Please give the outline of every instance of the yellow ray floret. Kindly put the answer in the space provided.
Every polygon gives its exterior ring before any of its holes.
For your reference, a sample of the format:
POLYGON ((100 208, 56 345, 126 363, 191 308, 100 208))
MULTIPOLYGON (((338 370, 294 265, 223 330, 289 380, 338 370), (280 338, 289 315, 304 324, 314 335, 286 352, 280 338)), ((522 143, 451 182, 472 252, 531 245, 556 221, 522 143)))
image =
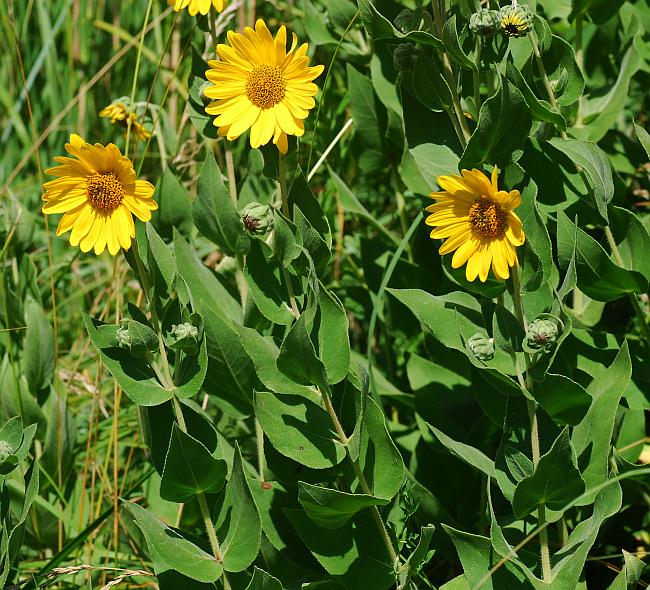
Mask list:
POLYGON ((209 12, 211 7, 214 7, 218 12, 222 12, 226 5, 226 0, 167 0, 168 5, 173 6, 175 11, 179 11, 187 8, 190 15, 195 16, 198 12, 202 15, 207 15, 209 12))
POLYGON ((122 154, 114 144, 103 145, 86 143, 80 136, 73 134, 65 148, 69 155, 54 158, 59 165, 45 171, 56 178, 44 184, 43 205, 42 209, 45 214, 63 214, 57 229, 58 236, 71 230, 69 241, 72 246, 79 246, 84 253, 94 249, 95 254, 100 254, 107 248, 111 255, 115 255, 121 248, 128 250, 135 235, 133 215, 145 222, 151 220, 151 211, 159 207, 153 198, 154 186, 146 180, 137 180, 131 160, 122 154))
POLYGON ((145 140, 149 139, 152 135, 150 131, 139 121, 136 113, 128 110, 126 106, 120 102, 110 104, 99 112, 100 117, 110 119, 111 123, 120 125, 125 129, 124 134, 126 137, 126 130, 128 126, 128 121, 131 120, 131 129, 133 134, 140 139, 145 140))
POLYGON ((250 129, 250 144, 254 149, 273 141, 282 153, 287 153, 287 135, 303 136, 304 132, 304 120, 315 105, 314 96, 319 89, 313 82, 323 71, 323 65, 309 66, 308 43, 297 47, 297 36, 293 34, 291 48, 287 51, 287 29, 282 25, 274 39, 263 20, 259 19, 254 28, 246 27, 243 34, 228 31, 228 44, 218 44, 217 51, 220 61, 210 60, 206 77, 211 84, 205 91, 205 96, 213 101, 206 108, 207 113, 215 116, 214 122, 219 134, 232 141, 250 129))
POLYGON ((434 239, 445 239, 438 252, 442 255, 453 252, 452 267, 458 268, 466 264, 466 279, 472 282, 478 277, 482 282, 486 281, 491 268, 497 279, 507 279, 510 274, 510 268, 518 264, 516 248, 524 243, 525 237, 520 219, 513 210, 521 204, 521 196, 518 190, 507 192, 498 190, 498 169, 494 167, 491 179, 478 170, 462 170, 460 175, 441 176, 437 178, 438 185, 443 190, 429 194, 438 202, 425 208, 430 214, 425 222, 434 228, 429 236, 434 239))

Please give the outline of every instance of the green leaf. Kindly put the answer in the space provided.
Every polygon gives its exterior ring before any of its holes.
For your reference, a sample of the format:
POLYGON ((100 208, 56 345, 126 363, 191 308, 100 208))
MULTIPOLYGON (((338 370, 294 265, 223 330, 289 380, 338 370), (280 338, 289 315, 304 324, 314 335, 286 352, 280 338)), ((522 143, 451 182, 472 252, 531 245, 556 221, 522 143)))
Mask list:
POLYGON ((202 89, 208 86, 205 74, 208 68, 208 64, 202 59, 201 53, 192 45, 192 52, 191 71, 188 83, 190 91, 188 101, 190 118, 195 129, 203 136, 212 139, 218 139, 217 129, 213 124, 212 118, 206 113, 205 108, 211 101, 202 96, 202 89))
POLYGON ((350 357, 349 324, 346 312, 338 298, 321 284, 318 297, 320 314, 320 323, 318 331, 319 355, 325 368, 329 383, 334 384, 340 382, 347 376, 350 365, 350 357))
POLYGON ((608 20, 619 10, 625 0, 572 0, 572 9, 568 19, 574 20, 581 15, 589 15, 592 20, 596 23, 601 24, 608 20))
POLYGON ((239 323, 243 322, 243 313, 240 305, 210 270, 205 266, 182 236, 177 231, 174 236, 174 251, 178 272, 189 288, 194 308, 206 318, 205 308, 210 307, 214 312, 222 317, 231 319, 239 323))
POLYGON ((23 344, 22 369, 32 394, 36 394, 40 390, 48 387, 54 376, 55 360, 54 332, 42 307, 30 297, 25 306, 25 323, 27 327, 23 344))
POLYGON ((521 93, 513 84, 506 79, 502 79, 499 91, 483 103, 480 110, 478 123, 460 160, 459 169, 481 168, 485 164, 493 164, 502 167, 509 162, 518 160, 523 153, 523 146, 531 127, 531 121, 527 106, 521 93))
POLYGON ((424 31, 413 31, 406 34, 402 33, 395 28, 390 21, 380 14, 374 4, 369 0, 357 0, 362 21, 370 36, 374 40, 384 40, 399 39, 403 42, 419 43, 433 47, 442 48, 443 45, 441 41, 429 33, 424 31))
POLYGON ((529 514, 541 504, 552 510, 560 510, 567 504, 582 494, 585 490, 585 484, 576 465, 575 453, 570 440, 567 426, 561 433, 555 441, 549 451, 541 457, 532 475, 521 480, 516 487, 513 499, 513 510, 516 518, 522 518, 529 514))
POLYGON ((302 23, 303 22, 307 35, 311 42, 317 45, 332 44, 336 44, 337 40, 330 33, 325 23, 327 18, 327 13, 322 13, 316 9, 311 0, 301 0, 300 3, 304 14, 302 23))
POLYGON ((261 314, 274 323, 282 325, 290 325, 294 318, 290 307, 284 299, 288 297, 278 264, 273 260, 268 260, 264 254, 262 244, 256 240, 251 243, 250 251, 246 259, 245 275, 254 301, 261 314))
POLYGON ((624 567, 616 577, 612 583, 608 586, 607 590, 623 590, 634 589, 641 578, 645 565, 646 564, 634 555, 624 550, 623 549, 624 567))
POLYGON ((432 525, 429 525, 421 527, 417 546, 400 569, 405 573, 400 576, 400 586, 403 588, 407 587, 410 580, 419 573, 421 569, 427 562, 430 557, 432 552, 429 551, 433 533, 436 528, 432 525))
POLYGON ((83 318, 92 344, 100 354, 102 361, 122 388, 127 396, 136 404, 146 406, 158 405, 170 399, 174 394, 174 390, 165 389, 158 381, 152 368, 141 359, 135 358, 127 351, 117 346, 115 334, 118 326, 104 324, 84 314, 83 318))
POLYGON ((415 95, 422 104, 429 109, 440 111, 444 110, 449 112, 453 107, 453 102, 450 88, 441 71, 437 63, 427 55, 423 53, 417 56, 413 74, 413 90, 415 95))
POLYGON ((385 504, 390 501, 365 494, 352 494, 299 481, 299 492, 298 499, 308 516, 319 526, 326 529, 335 529, 341 527, 360 511, 368 507, 385 504))
POLYGON ((255 412, 264 432, 273 446, 277 451, 299 463, 315 469, 323 469, 331 467, 341 462, 345 456, 346 452, 335 431, 329 414, 314 402, 302 396, 290 394, 276 394, 269 392, 255 392, 255 412))
POLYGON ((278 369, 294 381, 303 385, 316 385, 325 390, 329 390, 326 371, 322 362, 317 356, 313 345, 305 326, 305 316, 301 315, 286 335, 281 347, 277 362, 278 369))
POLYGON ((261 541, 261 521, 244 472, 243 462, 238 445, 236 443, 231 475, 225 489, 225 494, 215 522, 215 527, 223 556, 223 568, 229 572, 240 572, 249 567, 257 557, 261 541))
POLYGON ((535 382, 531 392, 539 404, 553 419, 558 424, 576 425, 583 419, 591 404, 591 397, 583 387, 574 381, 562 375, 552 374, 547 374, 544 380, 535 382))
POLYGON ((272 239, 272 246, 275 259, 279 261, 283 268, 287 268, 295 258, 299 256, 301 251, 300 247, 301 243, 300 236, 296 234, 296 226, 292 222, 285 218, 283 214, 274 209, 273 213, 274 219, 272 239))
MULTIPOLYGON (((551 35, 550 47, 542 55, 542 59, 547 76, 554 90, 558 106, 569 106, 576 102, 582 94, 585 86, 583 74, 576 61, 574 50, 570 44, 559 36, 551 35)), ((538 92, 545 94, 546 90, 538 70, 536 61, 531 58, 529 64, 533 64, 536 71, 538 92)))
POLYGON ((359 513, 339 529, 324 529, 316 526, 303 510, 287 509, 286 513, 289 520, 304 543, 325 570, 348 589, 369 588, 376 590, 388 590, 395 582, 392 565, 385 547, 377 530, 376 524, 370 516, 364 513, 359 513))
POLYGON ((561 130, 566 130, 566 122, 563 116, 559 113, 553 111, 551 105, 544 100, 538 98, 528 84, 519 70, 515 67, 513 57, 509 55, 506 68, 507 78, 516 86, 521 93, 529 109, 531 115, 534 120, 551 123, 555 125, 561 130))
POLYGON ((577 165, 583 169, 589 180, 590 191, 595 201, 594 203, 601 217, 607 222, 608 218, 607 207, 614 195, 614 186, 609 161, 605 153, 595 144, 579 140, 554 138, 548 141, 552 146, 566 155, 577 165))
POLYGON ((216 559, 163 523, 149 511, 134 503, 125 501, 124 505, 131 514, 145 537, 151 558, 192 579, 202 582, 212 582, 218 579, 223 574, 223 567, 216 559))
POLYGON ((476 72, 478 68, 475 62, 466 54, 461 45, 458 35, 456 21, 456 15, 453 15, 447 19, 444 25, 442 35, 445 48, 449 53, 453 60, 462 67, 471 71, 476 72))
POLYGON ((637 272, 625 270, 612 262, 602 246, 582 230, 575 226, 561 210, 558 214, 557 234, 558 254, 561 263, 567 264, 570 260, 575 247, 577 280, 579 289, 596 301, 611 301, 619 298, 629 293, 641 293, 647 291, 648 281, 644 276, 637 272))
POLYGON ((367 401, 360 438, 359 462, 365 478, 372 495, 382 499, 389 500, 395 497, 404 483, 405 471, 403 459, 387 429, 383 410, 373 398, 367 396, 367 401))
POLYGON ((169 248, 156 231, 151 224, 146 224, 146 233, 148 241, 147 257, 148 259, 148 266, 153 279, 153 285, 154 293, 160 301, 164 301, 170 297, 173 291, 175 285, 176 271, 176 266, 173 255, 169 248))
POLYGON ((634 121, 634 126, 637 136, 643 147, 649 159, 650 159, 650 134, 642 127, 635 122, 634 121))
POLYGON ((440 430, 428 424, 427 425, 438 440, 444 446, 456 457, 469 465, 478 469, 484 473, 489 477, 496 478, 496 474, 494 462, 490 459, 481 451, 469 445, 454 440, 445 434, 440 430))
POLYGON ((284 375, 277 367, 277 361, 280 351, 271 337, 262 336, 257 330, 239 325, 235 325, 246 353, 252 362, 259 379, 266 388, 277 393, 291 393, 310 398, 316 402, 320 402, 320 396, 310 388, 296 383, 284 375))
POLYGON ((283 585, 278 579, 255 566, 254 569, 253 576, 245 590, 283 590, 283 585))
POLYGON ((618 207, 610 206, 610 215, 611 228, 626 269, 635 271, 650 279, 650 257, 646 255, 650 250, 650 236, 646 227, 639 217, 629 210, 618 207))
POLYGON ((604 482, 608 477, 609 456, 617 409, 623 393, 631 379, 632 367, 627 342, 624 342, 614 361, 605 372, 593 380, 587 389, 593 400, 590 408, 583 420, 573 429, 572 441, 576 451, 583 478, 588 489, 592 488, 604 482))
POLYGON ((193 225, 191 213, 192 201, 186 189, 168 166, 163 171, 156 185, 155 197, 159 206, 157 210, 152 213, 152 223, 157 233, 167 241, 171 241, 173 237, 174 227, 183 235, 190 236, 193 225))
POLYGON ((206 159, 198 179, 197 198, 193 205, 193 213, 194 223, 202 234, 218 246, 227 255, 232 256, 243 255, 247 253, 250 246, 250 242, 240 215, 223 183, 221 172, 211 152, 207 153, 206 159))
POLYGON ((223 486, 227 473, 227 465, 224 460, 215 458, 202 443, 183 431, 174 423, 161 481, 160 492, 162 498, 171 502, 184 503, 188 502, 200 493, 217 493, 223 486))

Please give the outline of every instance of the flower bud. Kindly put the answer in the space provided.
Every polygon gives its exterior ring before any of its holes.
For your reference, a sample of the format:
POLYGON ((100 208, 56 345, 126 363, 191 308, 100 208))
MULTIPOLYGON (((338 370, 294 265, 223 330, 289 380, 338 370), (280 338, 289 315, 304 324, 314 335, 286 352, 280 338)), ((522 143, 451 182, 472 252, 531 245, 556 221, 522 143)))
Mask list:
POLYGON ((482 361, 488 361, 493 359, 495 351, 493 338, 489 338, 486 334, 480 332, 473 335, 468 342, 468 347, 471 353, 478 359, 482 361))
POLYGON ((117 343, 120 347, 128 350, 132 355, 140 357, 145 356, 147 352, 153 351, 158 349, 158 340, 156 335, 152 329, 146 325, 131 319, 122 319, 116 334, 117 343))
POLYGON ((542 314, 527 326, 524 344, 524 349, 528 352, 539 352, 548 350, 555 344, 564 326, 560 319, 549 314, 542 314))
POLYGON ((181 350, 192 356, 198 352, 200 342, 203 336, 203 320, 201 315, 197 313, 192 313, 189 317, 189 321, 178 324, 173 324, 171 331, 166 341, 169 347, 176 350, 181 350))
POLYGON ((5 441, 0 441, 0 463, 4 463, 13 453, 14 450, 11 444, 5 441))
POLYGON ((527 6, 519 5, 515 2, 511 5, 502 7, 499 16, 501 29, 506 36, 511 37, 520 37, 527 34, 532 25, 533 19, 533 14, 527 6))
POLYGON ((481 8, 479 11, 472 14, 469 24, 469 28, 475 35, 484 36, 491 36, 498 32, 500 25, 500 15, 499 11, 493 10, 486 8, 481 8))
POLYGON ((394 24, 397 29, 404 33, 407 33, 413 30, 412 26, 413 16, 413 11, 407 8, 402 9, 394 19, 394 24))
POLYGON ((267 205, 263 205, 257 202, 252 202, 245 206, 240 212, 241 217, 247 232, 253 235, 263 235, 270 231, 273 227, 273 210, 267 205))
POLYGON ((417 55, 417 51, 414 45, 410 43, 402 43, 395 48, 393 55, 393 62, 395 70, 399 72, 412 70, 416 60, 417 55))

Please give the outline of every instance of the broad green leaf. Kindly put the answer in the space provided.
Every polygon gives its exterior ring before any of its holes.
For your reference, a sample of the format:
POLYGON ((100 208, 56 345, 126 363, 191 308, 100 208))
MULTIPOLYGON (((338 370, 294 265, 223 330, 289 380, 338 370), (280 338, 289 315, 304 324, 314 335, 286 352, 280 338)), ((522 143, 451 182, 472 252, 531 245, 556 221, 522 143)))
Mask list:
POLYGON ((211 152, 207 153, 206 159, 198 179, 197 198, 192 206, 194 222, 200 232, 218 246, 227 255, 232 256, 243 255, 247 253, 250 246, 250 242, 240 215, 223 182, 220 170, 211 152))
POLYGON ((625 268, 639 273, 650 280, 650 257, 646 255, 650 250, 650 236, 646 227, 637 215, 627 209, 611 206, 610 215, 611 229, 623 260, 625 268))
POLYGON ((545 100, 538 98, 528 84, 521 73, 514 64, 513 58, 509 57, 506 68, 507 77, 518 89, 521 93, 529 109, 531 115, 533 119, 554 124, 561 130, 566 130, 566 122, 563 116, 559 113, 553 111, 551 105, 545 100))
POLYGON ((169 248, 156 231, 151 224, 146 224, 146 231, 148 242, 147 256, 148 258, 148 266, 153 279, 153 285, 154 293, 160 301, 164 301, 171 296, 173 288, 175 284, 176 272, 176 266, 173 255, 169 248))
POLYGON ((159 235, 167 241, 172 241, 174 228, 185 236, 190 236, 193 226, 191 211, 192 201, 186 189, 171 169, 167 167, 163 171, 156 185, 155 199, 160 207, 152 213, 151 224, 159 235))
POLYGON ((623 269, 612 262, 602 246, 585 232, 573 224, 563 212, 558 212, 557 238, 558 248, 558 256, 561 263, 567 264, 570 260, 575 247, 577 281, 579 289, 596 301, 611 301, 619 298, 629 293, 639 293, 647 291, 648 280, 639 273, 623 269))
POLYGON ((238 445, 235 443, 235 451, 230 478, 225 489, 225 495, 219 509, 215 525, 223 556, 223 568, 229 572, 241 572, 250 566, 256 558, 260 547, 261 537, 261 521, 244 472, 243 462, 238 445))
POLYGON ((522 518, 529 514, 541 504, 553 510, 560 510, 567 504, 582 494, 585 489, 585 483, 582 479, 576 465, 575 453, 569 437, 568 428, 565 428, 555 441, 549 451, 541 457, 533 473, 519 482, 515 490, 513 501, 513 510, 516 518, 522 518))
POLYGON ((186 503, 193 499, 200 493, 217 493, 223 486, 227 473, 227 465, 224 460, 215 458, 202 443, 183 431, 174 423, 161 481, 160 492, 162 498, 171 502, 186 503))
POLYGON ((159 383, 153 370, 148 364, 141 359, 135 358, 127 351, 117 346, 116 337, 117 326, 104 324, 84 314, 84 321, 91 341, 101 357, 104 364, 122 388, 127 396, 136 404, 146 406, 152 406, 160 404, 170 399, 174 394, 174 389, 166 389, 159 383))
POLYGON ((32 394, 36 394, 39 390, 48 387, 54 375, 55 359, 54 332, 43 309, 37 302, 30 298, 25 305, 25 323, 27 327, 22 347, 23 352, 22 361, 22 369, 32 394))
POLYGON ((364 422, 361 428, 359 462, 365 478, 372 495, 382 499, 389 500, 395 497, 403 484, 405 476, 405 471, 403 459, 387 429, 383 410, 372 398, 368 397, 364 417, 364 422))
POLYGON ((209 306, 215 313, 223 317, 229 318, 239 323, 243 321, 243 313, 240 305, 218 279, 203 263, 197 256, 186 240, 176 231, 174 237, 174 252, 178 273, 189 287, 194 308, 206 318, 205 308, 209 306))
POLYGON ((485 101, 481 107, 477 126, 472 134, 458 166, 462 169, 480 168, 485 164, 497 165, 501 167, 512 161, 517 161, 522 155, 524 142, 528 135, 531 125, 531 121, 527 106, 521 93, 513 84, 506 79, 502 79, 499 91, 485 101))
MULTIPOLYGON (((551 34, 550 41, 550 46, 542 55, 542 59, 547 76, 554 91, 557 102, 560 106, 569 106, 576 102, 582 94, 585 86, 583 74, 576 61, 574 50, 570 44, 561 37, 551 34)), ((529 63, 534 69, 537 80, 538 91, 543 97, 546 92, 535 60, 531 58, 529 63)))
POLYGON ((255 566, 254 569, 253 576, 245 590, 283 590, 283 584, 276 578, 263 570, 262 570, 255 566))
POLYGON ((450 88, 441 71, 437 63, 424 53, 417 56, 413 74, 413 90, 415 95, 422 104, 429 109, 439 111, 450 111, 453 107, 453 102, 450 88))
POLYGON ((642 127, 635 122, 634 121, 634 126, 637 136, 645 151, 650 160, 650 134, 642 127))
POLYGON ((578 16, 587 15, 597 24, 602 24, 614 15, 620 8, 625 0, 572 0, 572 9, 568 19, 575 20, 578 16))
POLYGON ((194 127, 202 136, 212 139, 217 139, 217 128, 213 124, 213 118, 205 112, 205 107, 212 101, 203 96, 202 91, 208 85, 205 77, 205 73, 208 69, 208 65, 203 59, 200 52, 192 45, 192 52, 191 71, 188 82, 189 88, 188 106, 190 118, 194 127))
POLYGON ((559 424, 576 425, 583 419, 591 404, 591 397, 583 387, 569 378, 559 374, 547 374, 544 380, 534 383, 531 393, 543 409, 559 424))
POLYGON ((464 51, 458 36, 456 21, 456 15, 453 15, 447 19, 444 25, 442 35, 445 48, 455 62, 464 68, 474 72, 478 69, 476 64, 464 51))
POLYGON ((263 246, 257 241, 253 241, 246 261, 245 275, 254 301, 260 312, 268 319, 274 323, 282 325, 290 325, 294 317, 288 302, 288 296, 280 268, 276 261, 267 259, 264 253, 263 246))
POLYGON ((615 359, 605 372, 591 382, 587 389, 593 400, 590 408, 583 420, 573 429, 572 441, 575 448, 584 481, 589 489, 602 483, 607 479, 609 462, 609 457, 616 415, 616 410, 623 394, 631 378, 632 368, 627 342, 625 342, 618 353, 615 359))
POLYGON ((388 19, 381 15, 373 3, 369 0, 357 0, 362 21, 370 36, 374 40, 385 40, 398 39, 404 42, 419 43, 433 47, 442 48, 443 46, 442 42, 431 34, 425 31, 413 31, 405 34, 397 30, 388 19))
POLYGON ((294 224, 285 218, 283 214, 274 209, 273 213, 274 219, 272 239, 272 246, 275 259, 285 268, 289 266, 293 260, 299 256, 301 251, 299 246, 302 244, 298 242, 299 235, 296 235, 296 229, 294 224))
POLYGON ((316 385, 324 390, 328 390, 328 382, 325 367, 317 355, 305 325, 305 316, 301 315, 288 332, 282 344, 277 361, 277 368, 292 380, 303 385, 316 385))
POLYGON ((433 533, 436 528, 432 525, 429 525, 421 527, 417 546, 400 569, 400 583, 401 587, 407 587, 408 583, 414 576, 418 574, 421 569, 427 562, 432 552, 429 551, 433 533))
POLYGON ((320 358, 325 368, 329 383, 334 384, 340 382, 347 376, 350 365, 350 346, 348 329, 349 325, 347 314, 343 306, 336 296, 321 285, 319 292, 320 325, 318 331, 318 346, 320 358))
POLYGON ((287 377, 277 368, 277 361, 280 351, 271 337, 262 336, 257 330, 238 325, 234 325, 240 336, 242 345, 254 365, 258 378, 266 388, 277 393, 292 393, 307 397, 319 404, 321 398, 313 389, 297 383, 287 377))
POLYGON ((167 526, 149 511, 134 503, 125 501, 124 505, 131 514, 145 537, 151 558, 192 579, 202 582, 212 582, 218 579, 223 574, 223 567, 214 556, 210 555, 182 536, 173 529, 167 526))
POLYGON ((608 217, 607 207, 614 195, 614 187, 611 169, 607 156, 596 144, 579 140, 554 138, 548 141, 552 146, 567 155, 575 164, 583 169, 589 180, 589 184, 596 208, 603 219, 607 221, 608 217))
POLYGON ((360 588, 371 588, 375 590, 386 590, 394 584, 393 568, 386 548, 377 529, 376 524, 369 514, 359 513, 339 529, 324 529, 316 526, 303 510, 286 510, 287 517, 304 543, 325 570, 346 588, 352 590, 360 588))
POLYGON ((341 462, 345 456, 346 452, 335 431, 330 416, 318 405, 303 396, 288 394, 276 394, 269 392, 255 392, 255 412, 264 432, 275 449, 282 454, 304 465, 317 469, 329 468, 341 462))
POLYGON ((372 506, 386 504, 390 501, 365 494, 353 494, 337 490, 314 485, 299 481, 299 493, 298 498, 300 503, 311 520, 319 526, 326 529, 336 529, 341 527, 346 523, 358 512, 372 506))
POLYGON ((338 40, 331 35, 325 23, 327 18, 327 13, 323 13, 316 9, 311 0, 301 0, 300 3, 304 14, 303 21, 306 33, 311 42, 317 45, 332 44, 336 44, 338 40))
POLYGON ((489 477, 496 478, 496 474, 494 462, 490 459, 481 451, 467 444, 456 441, 449 437, 440 430, 428 424, 429 428, 442 445, 446 447, 452 454, 462 461, 486 474, 489 477))
POLYGON ((624 562, 623 568, 613 581, 608 587, 607 590, 623 590, 634 589, 641 578, 645 565, 646 564, 633 554, 623 550, 624 562))

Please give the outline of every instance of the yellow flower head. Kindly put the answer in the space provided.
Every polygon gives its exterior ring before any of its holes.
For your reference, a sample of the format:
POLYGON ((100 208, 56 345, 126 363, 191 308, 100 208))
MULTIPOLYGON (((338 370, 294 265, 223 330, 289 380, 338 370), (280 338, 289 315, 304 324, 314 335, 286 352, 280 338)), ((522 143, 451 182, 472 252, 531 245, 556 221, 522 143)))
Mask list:
POLYGON ((57 236, 72 230, 69 241, 72 246, 79 246, 84 253, 93 250, 99 256, 107 247, 110 254, 115 255, 121 248, 128 250, 135 235, 133 215, 145 222, 151 220, 151 211, 157 209, 158 205, 152 198, 155 189, 149 181, 137 180, 131 160, 122 154, 114 144, 103 145, 86 143, 80 136, 73 134, 64 149, 73 157, 61 156, 53 158, 59 165, 49 169, 45 172, 57 178, 44 184, 43 205, 42 209, 45 214, 64 213, 57 228, 57 236))
POLYGON ((439 176, 436 181, 443 190, 429 194, 438 202, 425 208, 430 214, 425 223, 433 228, 429 237, 446 239, 438 251, 442 255, 455 251, 452 261, 452 268, 458 268, 467 263, 466 279, 473 282, 477 277, 484 283, 487 279, 490 268, 498 279, 508 279, 510 272, 509 268, 517 264, 516 248, 524 243, 525 237, 520 219, 513 211, 521 202, 521 196, 517 189, 509 192, 497 190, 498 169, 494 167, 491 179, 478 170, 462 170, 461 175, 439 176))
POLYGON ((210 60, 206 77, 212 83, 205 91, 205 95, 214 101, 206 107, 206 113, 216 116, 214 122, 219 134, 232 141, 250 128, 250 145, 256 149, 272 140, 283 154, 287 152, 287 135, 303 136, 304 132, 303 121, 315 105, 313 97, 319 88, 312 82, 323 72, 323 65, 309 67, 308 44, 304 44, 297 48, 297 38, 294 33, 290 51, 286 50, 287 33, 283 25, 274 39, 263 20, 256 21, 255 29, 246 26, 243 35, 228 30, 228 44, 219 44, 216 49, 221 61, 210 60))
POLYGON ((176 12, 188 8, 189 15, 194 16, 198 13, 202 15, 207 15, 209 12, 211 7, 214 7, 218 12, 222 12, 226 4, 226 0, 167 0, 168 5, 173 6, 176 12))
POLYGON ((99 112, 99 116, 105 118, 109 118, 111 123, 120 125, 125 128, 124 135, 126 135, 126 130, 128 126, 128 120, 131 120, 131 130, 134 135, 140 139, 145 140, 149 139, 152 134, 143 124, 138 121, 138 117, 136 113, 127 109, 126 105, 120 102, 116 102, 109 105, 99 112))

